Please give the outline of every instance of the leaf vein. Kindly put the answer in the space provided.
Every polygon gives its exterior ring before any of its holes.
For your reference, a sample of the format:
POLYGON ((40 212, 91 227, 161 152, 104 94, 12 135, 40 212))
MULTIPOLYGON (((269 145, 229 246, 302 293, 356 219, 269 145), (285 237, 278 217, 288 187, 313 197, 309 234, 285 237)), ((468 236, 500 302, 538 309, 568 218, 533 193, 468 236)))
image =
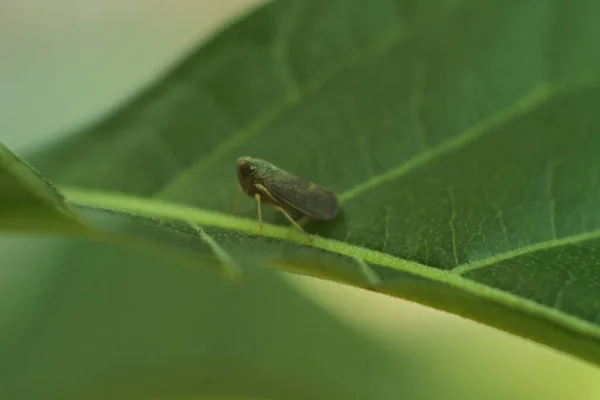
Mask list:
MULTIPOLYGON (((595 325, 581 319, 501 290, 461 276, 456 270, 465 266, 458 267, 451 271, 445 271, 363 247, 357 246, 331 239, 314 236, 313 247, 351 257, 357 257, 366 262, 405 272, 418 277, 433 280, 464 291, 473 295, 495 300, 508 307, 521 309, 526 312, 544 315, 545 317, 569 326, 573 329, 599 339, 600 332, 595 325)), ((193 221, 204 226, 212 226, 256 235, 256 220, 249 219, 183 205, 176 204, 118 193, 97 192, 73 188, 61 188, 71 201, 87 206, 94 206, 106 208, 114 208, 143 215, 182 221, 193 221)), ((600 239, 600 230, 580 235, 542 243, 484 260, 488 264, 530 253, 567 244, 576 244, 585 240, 600 239)), ((300 243, 299 239, 290 236, 287 228, 265 223, 263 235, 269 237, 300 243)), ((233 259, 206 234, 202 237, 213 247, 214 252, 227 261, 233 259)), ((376 291, 385 292, 385 281, 376 291)))
POLYGON ((331 82, 345 71, 354 69, 372 57, 385 54, 395 48, 407 36, 403 30, 394 31, 375 42, 364 51, 356 53, 339 66, 333 68, 327 72, 320 75, 311 82, 307 83, 304 88, 298 87, 297 95, 284 97, 282 104, 269 109, 246 126, 237 131, 230 137, 214 148, 211 154, 198 160, 179 172, 176 176, 156 191, 153 197, 161 197, 180 187, 188 184, 190 180, 194 179, 196 174, 201 173, 233 150, 241 146, 254 137, 260 134, 271 123, 298 105, 308 96, 320 93, 331 82))
POLYGON ((366 279, 367 287, 373 289, 380 285, 381 285, 382 281, 381 277, 361 258, 356 256, 351 257, 356 263, 359 269, 360 275, 366 279))
MULTIPOLYGON (((121 210, 142 215, 188 222, 192 221, 203 226, 211 226, 226 229, 231 229, 256 235, 256 224, 255 220, 189 206, 124 194, 65 187, 60 187, 61 191, 69 200, 82 205, 121 210)), ((495 264, 502 261, 566 245, 578 245, 583 242, 593 240, 600 239, 600 229, 580 234, 542 242, 505 252, 470 263, 461 265, 448 271, 442 270, 416 262, 404 259, 385 253, 332 239, 315 237, 314 246, 322 249, 349 256, 360 256, 363 260, 402 271, 413 273, 420 276, 447 281, 450 277, 463 275, 467 272, 495 264)), ((295 237, 290 237, 288 228, 265 223, 263 235, 290 241, 296 241, 295 237)), ((210 243, 219 247, 206 233, 203 240, 207 237, 210 243)), ((228 258, 233 259, 226 252, 228 258)))
POLYGON ((409 172, 430 162, 438 157, 460 149, 514 118, 520 115, 524 115, 547 102, 557 91, 552 91, 550 85, 544 84, 538 86, 510 106, 473 125, 451 139, 434 148, 422 152, 400 165, 375 176, 341 193, 339 197, 340 202, 345 202, 354 198, 385 183, 399 178, 409 172))
POLYGON ((386 249, 389 236, 389 210, 387 206, 384 206, 384 238, 382 248, 382 252, 386 253, 385 252, 385 248, 386 249))
POLYGON ((447 190, 450 201, 450 203, 452 210, 451 215, 449 221, 449 225, 451 233, 452 239, 452 246, 455 263, 457 267, 459 264, 456 236, 455 227, 455 220, 457 215, 456 212, 456 207, 454 193, 451 187, 447 189, 447 190))
POLYGON ((547 194, 549 198, 549 203, 550 225, 553 239, 557 239, 557 233, 555 217, 555 199, 553 195, 553 188, 554 172, 556 165, 555 163, 549 163, 547 167, 547 194))
POLYGON ((199 226, 195 223, 188 221, 187 222, 197 231, 200 237, 209 247, 215 256, 220 261, 224 268, 225 275, 232 279, 238 278, 242 273, 242 269, 232 256, 209 235, 199 226))
POLYGON ((460 265, 450 270, 451 274, 463 275, 471 271, 487 267, 503 261, 515 258, 540 251, 567 245, 577 245, 583 242, 593 240, 600 239, 600 230, 593 230, 595 231, 586 232, 582 234, 565 237, 558 239, 554 239, 537 243, 532 245, 522 247, 469 263, 460 265))

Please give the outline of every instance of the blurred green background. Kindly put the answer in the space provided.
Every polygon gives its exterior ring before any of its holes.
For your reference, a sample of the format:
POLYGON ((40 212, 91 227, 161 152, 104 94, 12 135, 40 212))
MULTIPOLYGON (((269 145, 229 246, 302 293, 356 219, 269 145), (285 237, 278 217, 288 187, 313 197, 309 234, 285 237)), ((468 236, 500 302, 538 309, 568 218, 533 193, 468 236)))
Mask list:
MULTIPOLYGON (((203 271, 197 271, 136 251, 62 238, 26 238, 0 236, 0 360, 0 396, 43 396, 45 392, 67 393, 73 388, 99 386, 100 398, 112 398, 110 393, 146 393, 145 398, 167 398, 158 387, 180 388, 182 397, 200 390, 222 399, 219 389, 204 390, 222 372, 205 370, 194 362, 230 354, 233 360, 248 351, 249 366, 236 365, 235 372, 261 364, 277 365, 287 345, 297 349, 286 354, 287 362, 317 380, 323 370, 337 366, 323 359, 322 365, 304 365, 298 354, 321 347, 342 352, 354 347, 358 355, 367 352, 358 338, 366 337, 378 350, 387 354, 398 374, 382 373, 378 382, 364 382, 364 387, 378 387, 381 398, 391 398, 390 391, 400 398, 521 399, 600 399, 600 374, 596 368, 527 341, 463 319, 406 302, 310 278, 285 275, 283 284, 276 274, 256 275, 248 288, 229 287, 203 271), (303 315, 312 323, 312 337, 282 336, 280 345, 266 335, 276 323, 302 327, 303 315), (218 339, 224 329, 235 331, 250 327, 245 342, 233 343, 218 339), (170 330, 146 336, 150 321, 170 326, 170 330), (121 321, 132 337, 114 337, 114 321, 121 321), (175 337, 179 342, 147 354, 147 348, 175 337), (184 366, 185 373, 164 370, 164 365, 184 366), (151 373, 141 373, 136 369, 141 359, 151 373), (180 377, 202 375, 202 382, 180 377), (189 287, 169 292, 186 281, 189 287), (342 341, 335 333, 348 330, 342 341), (408 392, 396 392, 402 384, 408 392), (253 354, 249 342, 259 349, 253 354), (86 338, 97 338, 93 346, 86 338), (280 300, 286 309, 275 307, 280 300), (201 334, 202 344, 194 344, 201 334), (256 304, 245 304, 255 298, 256 304)), ((202 40, 262 2, 255 0, 183 0, 176 3, 156 0, 97 1, 83 0, 6 0, 0 3, 0 140, 16 151, 24 152, 100 116, 139 89, 202 40)), ((340 355, 337 363, 378 362, 349 354, 340 355)), ((292 398, 283 394, 294 385, 287 382, 284 389, 269 391, 271 398, 292 398)), ((251 398, 259 397, 260 392, 250 383, 241 386, 251 398)), ((310 397, 311 390, 295 388, 299 398, 310 397)))

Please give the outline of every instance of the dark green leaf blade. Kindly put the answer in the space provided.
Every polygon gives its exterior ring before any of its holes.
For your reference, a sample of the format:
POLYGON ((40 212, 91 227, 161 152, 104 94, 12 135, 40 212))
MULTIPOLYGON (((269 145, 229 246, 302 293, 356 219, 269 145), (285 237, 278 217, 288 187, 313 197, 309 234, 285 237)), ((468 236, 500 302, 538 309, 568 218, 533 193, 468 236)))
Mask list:
MULTIPOLYGON (((171 200, 209 210, 229 211, 235 189, 234 159, 241 155, 258 156, 340 193, 344 212, 332 223, 309 225, 309 230, 329 239, 316 245, 387 268, 373 267, 384 281, 378 289, 433 305, 526 336, 596 362, 600 360, 598 347, 600 303, 596 285, 600 278, 596 253, 599 219, 597 179, 600 161, 597 157, 600 97, 599 2, 588 0, 565 3, 549 1, 497 2, 462 1, 410 2, 375 1, 365 14, 362 2, 275 2, 220 36, 127 107, 83 133, 31 159, 55 181, 77 187, 73 197, 82 187, 171 200), (56 167, 49 161, 61 157, 80 168, 56 167), (107 166, 106 154, 113 154, 112 162, 107 166), (395 270, 410 274, 405 280, 395 270)), ((198 218, 198 224, 232 229, 220 219, 198 218)), ((267 235, 285 238, 278 230, 267 235)))

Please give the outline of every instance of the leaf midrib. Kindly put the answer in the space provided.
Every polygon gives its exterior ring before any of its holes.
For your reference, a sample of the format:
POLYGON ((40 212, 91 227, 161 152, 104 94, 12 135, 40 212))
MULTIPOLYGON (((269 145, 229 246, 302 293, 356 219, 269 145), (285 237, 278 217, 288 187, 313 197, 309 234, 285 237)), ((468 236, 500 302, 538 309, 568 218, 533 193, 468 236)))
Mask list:
MULTIPOLYGON (((600 230, 576 236, 544 242, 503 253, 473 263, 461 265, 449 271, 442 270, 363 247, 327 238, 315 237, 312 246, 317 248, 382 266, 448 285, 477 297, 493 300, 510 308, 524 311, 531 314, 541 316, 582 334, 594 337, 600 340, 600 328, 594 324, 552 308, 512 294, 462 277, 465 272, 495 264, 500 261, 567 244, 571 244, 593 239, 600 238, 600 230)), ((128 212, 148 217, 169 219, 195 223, 201 226, 208 226, 253 234, 258 234, 257 224, 255 220, 153 199, 142 198, 120 193, 98 192, 64 186, 61 190, 70 201, 86 206, 99 207, 104 209, 128 212)), ((263 235, 270 238, 279 239, 306 245, 304 236, 288 228, 264 223, 263 235)), ((379 291, 376 286, 369 289, 379 291)))

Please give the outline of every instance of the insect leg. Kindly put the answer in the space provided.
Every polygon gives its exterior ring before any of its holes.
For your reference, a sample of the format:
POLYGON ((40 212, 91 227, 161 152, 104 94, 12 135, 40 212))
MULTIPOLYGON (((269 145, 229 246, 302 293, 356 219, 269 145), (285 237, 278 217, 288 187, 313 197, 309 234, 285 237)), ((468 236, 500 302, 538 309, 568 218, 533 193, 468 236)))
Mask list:
POLYGON ((314 241, 313 240, 312 236, 311 236, 293 219, 282 207, 276 206, 274 208, 279 211, 295 226, 304 234, 306 235, 310 242, 314 241))
POLYGON ((259 222, 259 236, 262 235, 263 227, 262 217, 261 206, 261 199, 259 194, 257 192, 254 197, 257 203, 258 216, 259 222))
POLYGON ((238 184, 235 197, 233 210, 233 214, 237 214, 239 211, 240 201, 240 197, 242 193, 243 188, 239 185, 238 184))

